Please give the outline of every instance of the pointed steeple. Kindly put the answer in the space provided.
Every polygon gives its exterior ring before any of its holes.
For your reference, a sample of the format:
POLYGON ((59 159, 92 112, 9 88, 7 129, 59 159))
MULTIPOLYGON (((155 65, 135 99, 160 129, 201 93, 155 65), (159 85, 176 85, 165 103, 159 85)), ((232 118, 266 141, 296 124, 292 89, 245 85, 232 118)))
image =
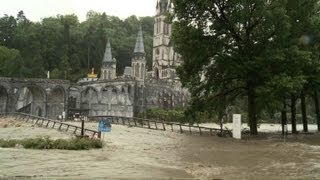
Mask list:
POLYGON ((108 39, 107 43, 103 59, 103 62, 113 62, 112 56, 111 47, 109 40, 108 39))
POLYGON ((134 54, 137 55, 144 55, 145 53, 144 46, 143 37, 141 25, 140 26, 140 27, 136 41, 135 49, 134 50, 134 54))

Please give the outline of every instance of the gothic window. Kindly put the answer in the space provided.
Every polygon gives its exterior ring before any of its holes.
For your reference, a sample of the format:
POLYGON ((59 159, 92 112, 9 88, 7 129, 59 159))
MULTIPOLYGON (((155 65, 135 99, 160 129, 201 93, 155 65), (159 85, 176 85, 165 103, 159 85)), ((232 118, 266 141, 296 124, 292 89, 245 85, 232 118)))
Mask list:
POLYGON ((168 35, 169 33, 169 25, 165 23, 164 24, 163 31, 165 35, 168 35))
POLYGON ((108 78, 110 81, 111 77, 111 71, 108 71, 108 78))
POLYGON ((156 50, 156 55, 159 55, 160 53, 160 51, 158 47, 156 50))
POLYGON ((103 71, 104 76, 103 74, 103 79, 106 79, 107 77, 107 71, 103 71))
POLYGON ((128 89, 128 94, 131 94, 131 86, 129 84, 128 89))
POLYGON ((156 68, 154 69, 155 73, 154 71, 155 74, 155 78, 158 79, 159 77, 159 72, 158 68, 156 68))
POLYGON ((140 72, 139 64, 136 64, 135 67, 135 77, 139 78, 139 70, 140 72))
POLYGON ((157 18, 156 23, 156 34, 160 33, 159 32, 159 27, 158 23, 159 25, 159 20, 157 18))
POLYGON ((144 71, 145 67, 144 64, 141 64, 141 72, 140 76, 143 80, 144 76, 144 71))
POLYGON ((160 26, 161 24, 159 19, 157 19, 157 34, 160 33, 160 26))

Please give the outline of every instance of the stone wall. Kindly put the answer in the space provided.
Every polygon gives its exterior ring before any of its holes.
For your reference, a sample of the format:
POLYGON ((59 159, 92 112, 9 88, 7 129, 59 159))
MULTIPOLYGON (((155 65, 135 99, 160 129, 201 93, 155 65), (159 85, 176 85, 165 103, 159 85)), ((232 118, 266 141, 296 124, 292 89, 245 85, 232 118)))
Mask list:
POLYGON ((31 114, 44 116, 49 117, 54 117, 62 113, 65 109, 67 102, 66 98, 67 96, 67 90, 70 85, 70 81, 60 80, 42 79, 10 78, 6 78, 0 77, 0 99, 1 109, 10 112, 14 112, 26 106, 31 105, 31 114))
POLYGON ((0 78, 0 112, 13 112, 28 106, 32 114, 52 118, 56 118, 64 112, 71 108, 78 108, 89 109, 89 115, 94 116, 100 116, 104 115, 115 116, 133 117, 138 112, 143 112, 149 108, 163 108, 168 109, 185 106, 189 96, 187 90, 182 88, 179 82, 150 79, 143 81, 138 81, 134 79, 119 78, 114 80, 80 81, 73 84, 68 81, 59 80, 37 79, 26 79, 0 78))

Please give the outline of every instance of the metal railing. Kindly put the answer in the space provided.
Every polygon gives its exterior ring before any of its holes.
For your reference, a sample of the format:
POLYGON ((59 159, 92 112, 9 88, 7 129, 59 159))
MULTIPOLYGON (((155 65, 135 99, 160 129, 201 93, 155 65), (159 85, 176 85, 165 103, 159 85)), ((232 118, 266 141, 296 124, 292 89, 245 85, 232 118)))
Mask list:
POLYGON ((219 132, 220 133, 228 134, 232 137, 232 134, 230 130, 226 130, 222 129, 205 127, 201 126, 195 126, 193 125, 174 122, 169 122, 161 121, 146 119, 130 117, 107 116, 106 116, 92 116, 87 118, 94 121, 98 121, 103 118, 106 118, 111 120, 112 124, 127 125, 125 126, 138 127, 145 128, 155 130, 159 130, 163 131, 170 130, 173 132, 187 133, 190 134, 198 134, 201 136, 212 136, 219 132))
MULTIPOLYGON (((59 130, 57 131, 67 132, 74 135, 81 136, 81 129, 83 129, 79 126, 69 124, 55 120, 50 119, 38 116, 23 113, 17 112, 13 112, 15 113, 0 113, 0 116, 5 117, 11 117, 15 119, 15 120, 22 121, 30 123, 37 125, 41 127, 49 128, 59 130)), ((98 131, 93 130, 84 128, 84 135, 91 138, 100 138, 102 134, 98 131)))

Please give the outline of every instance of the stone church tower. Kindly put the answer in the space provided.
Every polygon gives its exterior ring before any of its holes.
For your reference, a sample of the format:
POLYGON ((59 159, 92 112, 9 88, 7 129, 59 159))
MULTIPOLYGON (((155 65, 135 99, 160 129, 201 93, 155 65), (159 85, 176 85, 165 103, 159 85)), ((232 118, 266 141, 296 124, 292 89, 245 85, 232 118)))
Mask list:
POLYGON ((113 56, 112 55, 111 48, 109 40, 108 40, 105 51, 102 63, 101 69, 101 73, 100 80, 112 80, 116 79, 116 59, 111 57, 113 56))
POLYGON ((138 80, 144 80, 146 76, 146 62, 144 46, 143 40, 143 36, 141 26, 139 31, 138 34, 134 51, 132 59, 132 69, 133 69, 132 73, 132 77, 136 78, 138 80))
POLYGON ((156 8, 156 14, 154 26, 153 52, 153 76, 157 79, 172 79, 176 77, 176 67, 180 65, 181 61, 180 59, 180 55, 175 52, 173 48, 173 45, 171 41, 172 29, 172 25, 165 22, 166 14, 172 12, 173 9, 170 0, 158 0, 156 8))

